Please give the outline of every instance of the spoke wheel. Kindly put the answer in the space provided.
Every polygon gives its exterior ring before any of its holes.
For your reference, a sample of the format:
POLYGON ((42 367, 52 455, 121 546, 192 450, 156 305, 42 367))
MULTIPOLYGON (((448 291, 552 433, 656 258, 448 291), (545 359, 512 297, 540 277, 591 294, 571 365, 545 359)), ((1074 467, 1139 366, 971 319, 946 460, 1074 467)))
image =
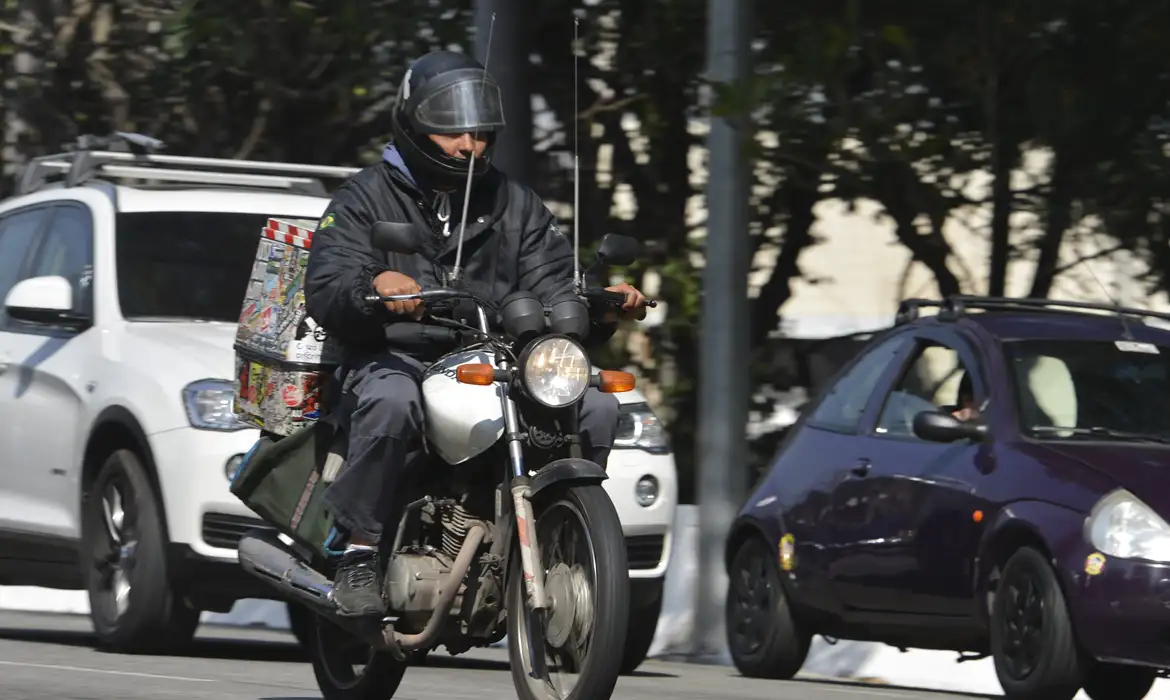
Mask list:
POLYGON ((807 658, 812 635, 798 625, 788 604, 773 551, 760 538, 750 538, 736 551, 730 570, 728 595, 725 614, 729 648, 736 667, 746 677, 789 679, 796 675, 807 658))
POLYGON ((92 618, 100 647, 119 652, 148 652, 173 651, 189 643, 198 625, 199 611, 190 607, 173 591, 168 573, 164 524, 151 482, 139 458, 130 450, 117 450, 104 461, 83 502, 82 545, 92 618))
POLYGON ((560 700, 609 697, 613 692, 621 667, 629 606, 628 566, 621 526, 611 501, 601 487, 574 487, 538 508, 536 516, 537 542, 541 552, 539 566, 544 572, 548 608, 535 614, 528 607, 518 551, 513 559, 508 591, 509 649, 514 681, 521 700, 560 700))

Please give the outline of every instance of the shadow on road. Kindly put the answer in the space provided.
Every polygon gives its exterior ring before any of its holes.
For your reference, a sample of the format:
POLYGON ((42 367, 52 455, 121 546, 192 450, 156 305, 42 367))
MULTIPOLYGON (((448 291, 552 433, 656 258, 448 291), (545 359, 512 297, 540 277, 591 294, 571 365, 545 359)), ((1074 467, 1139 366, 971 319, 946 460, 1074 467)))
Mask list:
MULTIPOLYGON (((260 662, 308 663, 308 656, 297 644, 271 641, 224 639, 203 637, 195 639, 190 646, 177 653, 165 654, 142 654, 142 656, 179 656, 189 658, 214 659, 260 662)), ((94 648, 96 641, 93 632, 15 628, 0 628, 0 639, 10 641, 94 648)), ((453 657, 441 651, 428 656, 421 665, 431 668, 478 670, 508 672, 510 667, 506 661, 466 657, 453 657)), ((638 669, 631 677, 660 678, 677 678, 676 674, 638 669)))
MULTIPOLYGON (((822 678, 798 678, 797 681, 816 687, 857 689, 862 688, 867 689, 913 693, 927 693, 949 697, 994 700, 1002 700, 1003 695, 993 695, 952 690, 942 690, 896 685, 880 682, 866 682, 858 680, 822 678)), ((775 681, 760 680, 760 682, 774 683, 775 681)))

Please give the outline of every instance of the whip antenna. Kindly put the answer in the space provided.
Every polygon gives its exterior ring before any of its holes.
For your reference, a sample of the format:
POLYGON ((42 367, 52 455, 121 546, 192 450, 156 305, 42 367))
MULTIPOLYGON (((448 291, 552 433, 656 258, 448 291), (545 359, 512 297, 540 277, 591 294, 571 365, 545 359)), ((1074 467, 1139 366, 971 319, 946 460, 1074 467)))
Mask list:
POLYGON ((579 18, 574 16, 573 62, 574 68, 574 113, 573 136, 574 178, 573 231, 573 249, 574 253, 573 266, 574 283, 579 293, 583 290, 584 284, 580 272, 579 250, 580 244, 580 183, 579 160, 579 146, 578 142, 579 134, 578 76, 579 50, 579 18))
MULTIPOLYGON (((473 135, 473 149, 468 159, 468 170, 462 210, 462 214, 457 245, 455 264, 451 274, 451 280, 457 280, 460 274, 462 251, 468 215, 476 156, 474 149, 474 141, 478 140, 479 131, 478 126, 473 135)), ((496 14, 494 11, 491 16, 487 45, 484 63, 484 74, 481 80, 480 100, 482 105, 482 99, 486 84, 488 66, 490 59, 496 14)))

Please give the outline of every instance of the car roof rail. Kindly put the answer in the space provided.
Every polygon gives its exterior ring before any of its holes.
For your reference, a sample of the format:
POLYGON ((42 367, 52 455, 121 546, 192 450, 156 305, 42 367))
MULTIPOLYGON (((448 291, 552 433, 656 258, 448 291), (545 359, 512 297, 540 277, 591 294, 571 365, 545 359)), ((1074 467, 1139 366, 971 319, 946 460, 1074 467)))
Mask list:
POLYGON ((987 311, 1016 311, 1071 313, 1089 311, 1099 311, 1141 319, 1154 318, 1164 321, 1170 321, 1170 313, 1152 310, 1121 306, 1116 304, 1096 302, 1068 301, 1042 298, 1023 298, 968 295, 951 295, 942 300, 920 299, 907 299, 900 303, 895 323, 902 324, 918 319, 920 308, 934 307, 939 309, 938 318, 945 321, 951 321, 963 316, 968 309, 987 311))
POLYGON ((145 135, 126 132, 115 132, 107 137, 84 135, 78 139, 73 149, 63 153, 34 158, 25 167, 17 183, 16 194, 27 194, 63 180, 66 187, 78 186, 97 180, 113 179, 136 180, 173 186, 177 184, 198 184, 211 186, 256 188, 327 197, 329 192, 321 178, 343 179, 357 172, 359 168, 232 159, 166 155, 155 153, 165 147, 161 141, 145 135))

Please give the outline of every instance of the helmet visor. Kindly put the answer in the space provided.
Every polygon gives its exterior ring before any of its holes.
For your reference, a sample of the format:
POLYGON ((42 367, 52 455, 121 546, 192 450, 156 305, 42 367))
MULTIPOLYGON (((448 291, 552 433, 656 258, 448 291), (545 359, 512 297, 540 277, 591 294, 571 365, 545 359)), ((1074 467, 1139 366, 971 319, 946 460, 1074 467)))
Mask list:
POLYGON ((485 80, 481 71, 476 78, 468 77, 446 85, 421 99, 412 114, 419 127, 427 133, 444 134, 454 134, 481 131, 493 131, 505 126, 501 92, 497 84, 489 78, 485 80))

